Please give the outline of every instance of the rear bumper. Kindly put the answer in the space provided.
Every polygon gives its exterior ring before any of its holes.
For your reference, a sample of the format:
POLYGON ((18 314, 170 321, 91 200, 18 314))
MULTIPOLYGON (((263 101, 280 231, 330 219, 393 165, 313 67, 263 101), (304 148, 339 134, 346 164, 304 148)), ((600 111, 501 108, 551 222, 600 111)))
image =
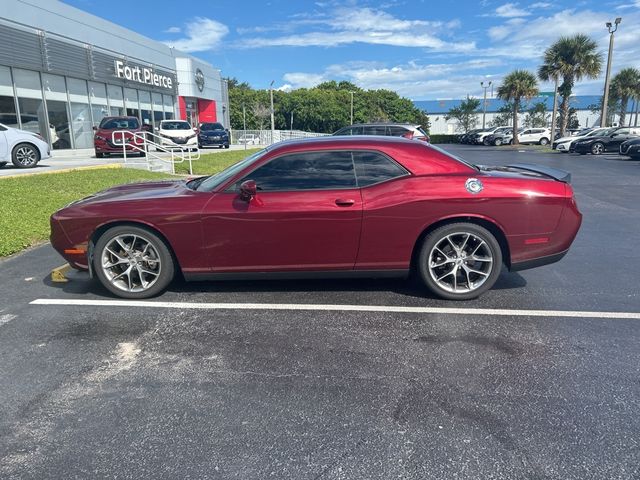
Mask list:
POLYGON ((534 268, 554 263, 560 261, 568 252, 568 248, 567 250, 554 254, 546 256, 514 263, 510 266, 510 271, 520 271, 534 268))

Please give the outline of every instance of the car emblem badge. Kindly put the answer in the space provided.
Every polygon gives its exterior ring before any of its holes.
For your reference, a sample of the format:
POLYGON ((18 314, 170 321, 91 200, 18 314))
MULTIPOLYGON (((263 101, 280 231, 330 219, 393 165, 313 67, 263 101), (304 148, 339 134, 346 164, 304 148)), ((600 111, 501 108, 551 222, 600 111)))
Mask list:
POLYGON ((475 178, 469 178, 465 183, 465 187, 470 194, 475 194, 480 193, 483 189, 483 185, 481 181, 475 178))

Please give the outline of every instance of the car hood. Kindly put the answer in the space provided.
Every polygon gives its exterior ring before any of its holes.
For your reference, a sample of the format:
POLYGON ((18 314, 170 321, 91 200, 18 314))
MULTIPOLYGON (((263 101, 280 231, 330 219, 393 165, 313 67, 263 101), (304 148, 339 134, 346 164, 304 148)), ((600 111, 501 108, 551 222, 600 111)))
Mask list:
POLYGON ((184 137, 197 134, 196 133, 196 132, 192 130, 160 130, 160 134, 171 137, 184 137))
POLYGON ((69 205, 78 206, 85 206, 98 203, 102 203, 116 201, 143 200, 172 197, 193 191, 187 188, 184 181, 170 181, 143 182, 121 185, 110 188, 84 198, 69 205))

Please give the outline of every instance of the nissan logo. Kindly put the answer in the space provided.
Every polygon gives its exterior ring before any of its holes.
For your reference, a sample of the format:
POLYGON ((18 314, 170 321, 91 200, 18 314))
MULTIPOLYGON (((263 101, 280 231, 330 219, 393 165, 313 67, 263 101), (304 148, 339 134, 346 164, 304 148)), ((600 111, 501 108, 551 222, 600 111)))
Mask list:
POLYGON ((202 92, 204 88, 205 82, 205 80, 203 72, 198 68, 195 73, 195 82, 197 86, 199 91, 202 92))

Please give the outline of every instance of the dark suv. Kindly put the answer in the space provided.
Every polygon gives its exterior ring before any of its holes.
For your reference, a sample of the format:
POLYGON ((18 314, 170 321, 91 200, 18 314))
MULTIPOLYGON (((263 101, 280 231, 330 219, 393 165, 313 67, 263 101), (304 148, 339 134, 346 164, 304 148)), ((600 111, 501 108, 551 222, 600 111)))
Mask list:
POLYGON ((201 123, 198 128, 198 140, 199 148, 203 148, 209 146, 218 146, 218 148, 229 148, 230 141, 228 129, 227 131, 221 123, 214 122, 212 123, 201 123))
POLYGON ((116 117, 104 117, 98 127, 93 127, 95 131, 94 138, 94 145, 96 158, 101 158, 105 155, 112 154, 123 154, 123 142, 128 154, 135 153, 144 156, 144 139, 143 135, 145 131, 141 126, 139 121, 136 117, 122 116, 116 117), (117 131, 123 131, 114 136, 113 133, 117 131))
POLYGON ((422 129, 421 125, 393 123, 371 123, 369 124, 355 124, 336 131, 333 135, 337 136, 354 135, 369 135, 394 136, 420 140, 427 142, 431 141, 429 135, 422 129))

